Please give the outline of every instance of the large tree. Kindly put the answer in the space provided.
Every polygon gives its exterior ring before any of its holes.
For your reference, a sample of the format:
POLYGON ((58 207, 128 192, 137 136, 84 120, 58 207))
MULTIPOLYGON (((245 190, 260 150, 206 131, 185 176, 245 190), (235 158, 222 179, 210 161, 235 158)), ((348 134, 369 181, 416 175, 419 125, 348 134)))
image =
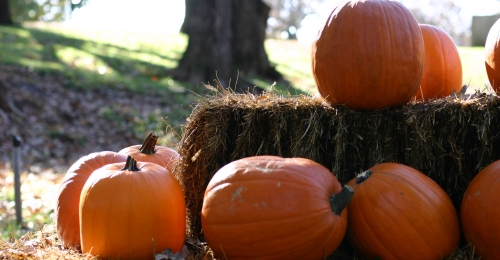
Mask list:
POLYGON ((236 88, 250 89, 252 85, 246 80, 250 77, 259 77, 271 80, 282 80, 281 76, 270 63, 264 47, 265 34, 270 8, 260 0, 186 0, 186 13, 182 30, 189 38, 187 47, 177 67, 172 73, 174 78, 196 84, 203 82, 211 82, 217 78, 224 87, 234 87, 233 83, 238 82, 236 88))
POLYGON ((13 23, 10 11, 9 0, 0 0, 0 25, 12 25, 13 23))

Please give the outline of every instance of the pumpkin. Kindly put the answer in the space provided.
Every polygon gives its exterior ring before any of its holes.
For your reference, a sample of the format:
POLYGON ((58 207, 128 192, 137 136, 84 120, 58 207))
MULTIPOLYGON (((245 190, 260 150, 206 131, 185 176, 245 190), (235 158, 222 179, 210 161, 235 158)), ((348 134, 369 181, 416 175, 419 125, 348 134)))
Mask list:
POLYGON ((232 259, 326 259, 339 245, 344 237, 347 223, 347 212, 345 208, 352 196, 352 190, 348 186, 343 189, 333 174, 323 166, 311 160, 302 158, 283 158, 276 156, 255 156, 236 160, 219 169, 210 181, 204 195, 201 217, 202 227, 206 241, 217 257, 232 259))
POLYGON ((417 22, 409 10, 399 2, 386 0, 357 0, 345 2, 336 6, 312 46, 312 70, 319 94, 330 103, 337 104, 343 104, 351 109, 362 110, 373 110, 401 106, 409 102, 416 92, 421 82, 425 56, 424 41, 417 22))
POLYGON ((80 194, 86 181, 93 172, 103 166, 114 163, 125 162, 127 158, 125 155, 120 154, 110 151, 94 152, 82 157, 73 164, 68 170, 63 179, 58 191, 55 213, 55 219, 58 236, 67 247, 79 249, 80 245, 79 207, 80 194))
POLYGON ((415 96, 417 100, 425 100, 446 97, 453 93, 460 93, 462 86, 462 66, 459 54, 453 39, 444 31, 438 27, 426 24, 419 24, 423 36, 425 49, 425 57, 424 70, 420 87, 417 91, 415 96))
POLYGON ((498 221, 500 218, 500 161, 495 161, 482 170, 472 179, 465 192, 461 206, 461 220, 462 230, 465 240, 472 245, 474 251, 480 258, 485 260, 492 259, 500 259, 500 225, 498 221))
POLYGON ((494 91, 498 94, 500 93, 500 19, 498 19, 493 25, 490 29, 488 33, 485 45, 485 63, 487 75, 490 83, 494 91))
POLYGON ((146 137, 141 145, 133 145, 122 149, 118 153, 126 155, 131 156, 138 161, 155 163, 165 167, 171 172, 173 173, 174 168, 177 161, 180 155, 174 150, 168 147, 164 146, 156 145, 158 140, 158 135, 154 132, 150 132, 146 137))
POLYGON ((346 236, 354 248, 366 259, 415 259, 436 260, 446 258, 459 246, 460 230, 457 214, 451 200, 441 187, 428 177, 414 168, 399 163, 381 163, 360 174, 345 185, 351 185, 355 193, 348 207, 349 212, 348 225, 346 236))
POLYGON ((147 162, 138 162, 129 156, 126 163, 108 164, 95 171, 89 178, 82 189, 80 200, 80 214, 81 244, 82 252, 97 255, 101 258, 124 259, 154 259, 154 255, 168 248, 175 252, 181 251, 184 243, 186 224, 186 214, 185 201, 181 187, 172 174, 162 166, 147 162))

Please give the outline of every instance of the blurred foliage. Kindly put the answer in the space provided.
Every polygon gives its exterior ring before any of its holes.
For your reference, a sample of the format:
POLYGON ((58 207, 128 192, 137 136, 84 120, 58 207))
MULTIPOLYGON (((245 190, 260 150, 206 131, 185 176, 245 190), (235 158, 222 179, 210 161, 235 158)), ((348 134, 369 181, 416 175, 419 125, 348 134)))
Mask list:
POLYGON ((10 0, 9 3, 11 11, 12 20, 17 24, 28 21, 62 21, 66 19, 66 15, 70 14, 72 10, 84 6, 88 0, 10 0))
POLYGON ((296 34, 301 25, 301 22, 307 15, 316 13, 319 4, 325 0, 262 0, 271 7, 270 16, 267 29, 269 38, 281 38, 284 32, 288 39, 296 39, 297 35, 296 34))
POLYGON ((406 0, 402 2, 412 13, 418 22, 424 24, 428 24, 436 26, 444 30, 454 41, 456 45, 463 45, 461 46, 469 45, 470 29, 468 26, 468 21, 465 21, 461 14, 462 7, 453 0, 406 0))

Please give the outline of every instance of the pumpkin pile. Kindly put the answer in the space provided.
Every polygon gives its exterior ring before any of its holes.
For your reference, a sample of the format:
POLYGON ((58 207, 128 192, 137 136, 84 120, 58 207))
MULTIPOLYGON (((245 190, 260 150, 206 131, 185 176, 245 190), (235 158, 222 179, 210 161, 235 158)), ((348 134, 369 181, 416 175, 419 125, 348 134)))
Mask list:
POLYGON ((205 193, 201 215, 202 227, 206 241, 217 256, 229 259, 325 259, 337 249, 346 234, 349 241, 360 254, 367 259, 440 259, 450 256, 459 245, 460 233, 458 217, 450 198, 433 180, 413 168, 398 163, 382 163, 373 167, 342 187, 331 172, 316 162, 303 158, 285 158, 263 155, 243 158, 229 163, 218 170, 210 181, 205 193))
MULTIPOLYGON (((217 170, 205 188, 200 214, 204 238, 216 257, 231 259, 324 259, 331 255, 345 238, 359 255, 367 259, 444 259, 460 246, 461 228, 466 241, 482 259, 495 259, 499 257, 500 230, 495 221, 500 217, 500 188, 500 161, 493 163, 478 174, 470 184, 463 198, 459 217, 449 196, 438 184, 417 169, 398 163, 379 163, 342 186, 335 174, 317 162, 305 158, 262 155, 246 157, 230 162, 217 170)), ((336 6, 312 47, 312 70, 320 96, 332 104, 341 104, 352 110, 378 110, 402 106, 414 99, 424 101, 448 96, 461 91, 462 68, 457 49, 449 35, 438 27, 417 23, 410 11, 399 2, 388 0, 352 0, 336 6)), ((113 259, 147 259, 168 248, 175 252, 181 250, 185 240, 186 216, 185 198, 179 183, 172 174, 179 156, 174 150, 156 145, 158 136, 151 132, 141 145, 126 147, 117 153, 109 151, 97 152, 83 157, 70 167, 60 188, 56 213, 56 222, 59 236, 66 246, 80 249, 85 253, 113 259)), ((486 67, 491 85, 500 94, 500 70, 496 63, 500 56, 500 19, 490 31, 486 45, 486 67)))
POLYGON ((342 104, 354 110, 376 110, 401 106, 413 99, 426 100, 445 97, 453 93, 459 93, 462 87, 462 64, 455 44, 447 33, 435 26, 424 24, 418 24, 409 10, 399 2, 383 0, 371 0, 367 1, 348 1, 336 6, 312 46, 312 70, 319 94, 331 104, 342 104))
POLYGON ((82 157, 69 168, 60 186, 55 214, 58 235, 65 245, 102 258, 121 259, 153 259, 155 254, 167 249, 177 252, 182 249, 185 238, 186 218, 185 199, 180 185, 171 172, 178 156, 176 151, 170 148, 156 145, 159 136, 152 131, 145 139, 143 145, 136 145, 125 148, 119 152, 105 151, 93 153, 82 157))

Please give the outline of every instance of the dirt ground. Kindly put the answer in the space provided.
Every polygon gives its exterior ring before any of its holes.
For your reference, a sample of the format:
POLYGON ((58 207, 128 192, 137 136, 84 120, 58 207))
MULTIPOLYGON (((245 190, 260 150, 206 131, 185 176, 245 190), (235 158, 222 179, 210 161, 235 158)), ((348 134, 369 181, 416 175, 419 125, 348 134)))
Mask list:
POLYGON ((21 164, 23 169, 33 172, 38 172, 47 167, 59 172, 65 172, 70 165, 79 158, 92 152, 108 150, 117 151, 125 147, 141 143, 147 132, 155 129, 149 129, 143 133, 137 131, 137 124, 141 122, 142 118, 152 117, 159 122, 169 115, 172 109, 171 105, 160 97, 153 95, 142 95, 138 96, 130 91, 113 88, 107 88, 84 90, 68 87, 68 83, 63 78, 53 75, 41 75, 27 68, 15 66, 0 65, 0 150, 0 168, 10 168, 13 154, 13 134, 21 138, 21 164))

